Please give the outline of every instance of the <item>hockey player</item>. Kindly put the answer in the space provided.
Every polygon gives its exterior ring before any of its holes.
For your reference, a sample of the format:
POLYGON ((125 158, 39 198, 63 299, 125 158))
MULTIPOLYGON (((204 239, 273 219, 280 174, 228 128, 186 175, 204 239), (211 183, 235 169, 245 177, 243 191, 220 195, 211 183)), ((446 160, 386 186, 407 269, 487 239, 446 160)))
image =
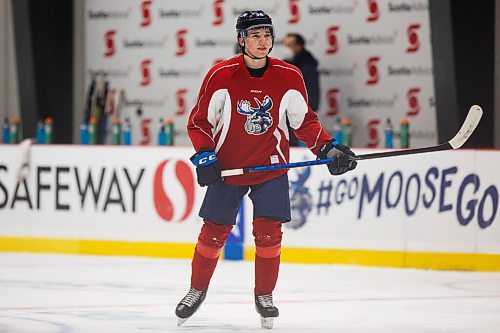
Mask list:
POLYGON ((275 32, 271 18, 261 10, 243 12, 238 18, 236 26, 238 42, 243 53, 216 65, 207 74, 202 84, 197 102, 189 117, 187 130, 196 152, 191 158, 195 166, 199 185, 208 187, 199 215, 204 219, 192 261, 191 283, 189 291, 176 307, 178 325, 184 323, 199 307, 206 297, 208 286, 227 236, 235 223, 242 197, 248 192, 254 208, 253 233, 256 248, 255 265, 255 304, 263 328, 272 328, 274 318, 280 314, 273 303, 272 295, 278 276, 282 235, 281 224, 290 221, 289 185, 286 169, 221 178, 221 169, 229 169, 289 162, 289 147, 286 114, 296 135, 319 158, 335 157, 333 163, 327 166, 331 174, 338 175, 354 169, 357 163, 350 158, 355 155, 348 147, 336 143, 322 127, 315 114, 307 104, 307 94, 301 72, 294 66, 268 56, 273 47, 275 32))

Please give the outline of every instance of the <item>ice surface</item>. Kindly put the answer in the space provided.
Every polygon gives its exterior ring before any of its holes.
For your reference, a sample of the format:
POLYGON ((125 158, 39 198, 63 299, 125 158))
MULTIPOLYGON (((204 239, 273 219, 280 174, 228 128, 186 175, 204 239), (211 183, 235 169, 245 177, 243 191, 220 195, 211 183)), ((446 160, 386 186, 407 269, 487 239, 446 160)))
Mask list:
MULTIPOLYGON (((189 260, 181 260, 117 257, 16 254, 0 253, 0 332, 60 333, 67 332, 252 332, 263 331, 253 304, 253 263, 222 261, 215 272, 207 298, 198 312, 181 327, 176 327, 175 306, 189 288, 190 264, 189 260)), ((500 273, 453 272, 373 268, 347 266, 282 264, 274 300, 280 311, 280 317, 275 320, 273 332, 324 332, 373 333, 380 332, 417 333, 426 332, 481 333, 500 332, 500 273)))

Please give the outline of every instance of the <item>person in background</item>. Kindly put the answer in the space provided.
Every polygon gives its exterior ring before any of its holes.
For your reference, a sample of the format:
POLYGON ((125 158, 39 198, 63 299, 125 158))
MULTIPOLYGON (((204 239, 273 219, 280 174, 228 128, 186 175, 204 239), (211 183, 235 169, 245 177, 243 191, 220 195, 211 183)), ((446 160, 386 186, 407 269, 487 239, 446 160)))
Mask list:
MULTIPOLYGON (((302 74, 305 83, 311 109, 315 112, 317 112, 319 105, 320 88, 319 81, 318 62, 315 58, 305 47, 305 40, 299 33, 288 33, 284 39, 284 43, 286 55, 284 60, 298 67, 302 74)), ((298 146, 299 142, 288 124, 290 135, 290 146, 298 146)))

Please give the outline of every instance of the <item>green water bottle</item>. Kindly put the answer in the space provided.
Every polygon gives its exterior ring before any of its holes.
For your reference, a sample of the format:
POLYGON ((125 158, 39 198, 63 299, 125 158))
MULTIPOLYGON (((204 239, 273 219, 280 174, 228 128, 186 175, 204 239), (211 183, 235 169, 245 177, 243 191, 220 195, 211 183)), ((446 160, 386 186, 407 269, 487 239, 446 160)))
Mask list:
POLYGON ((170 146, 174 145, 174 123, 172 119, 167 119, 165 123, 166 141, 166 145, 170 145, 170 146))
POLYGON ((346 118, 342 120, 342 144, 346 145, 347 146, 351 146, 351 124, 351 120, 347 118, 346 118))
POLYGON ((91 118, 90 118, 88 131, 89 133, 89 144, 96 144, 97 136, 97 119, 93 117, 91 118))
POLYGON ((400 147, 403 148, 409 148, 409 123, 408 119, 402 119, 400 123, 400 135, 399 133, 400 141, 400 147))
POLYGON ((20 121, 19 118, 15 117, 14 116, 11 120, 10 125, 10 143, 15 143, 13 144, 19 143, 20 136, 19 138, 20 121))
POLYGON ((120 119, 118 118, 114 118, 112 121, 111 134, 112 132, 112 144, 115 145, 120 145, 121 127, 120 119))
POLYGON ((53 118, 49 117, 47 117, 44 121, 45 140, 45 143, 48 144, 53 143, 53 118))

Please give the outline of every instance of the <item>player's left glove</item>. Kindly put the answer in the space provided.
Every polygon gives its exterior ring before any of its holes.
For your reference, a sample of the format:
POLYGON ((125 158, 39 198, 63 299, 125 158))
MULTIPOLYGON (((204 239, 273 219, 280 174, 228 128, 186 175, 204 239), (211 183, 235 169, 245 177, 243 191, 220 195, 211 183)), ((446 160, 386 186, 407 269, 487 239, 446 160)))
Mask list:
POLYGON ((318 159, 333 158, 333 162, 327 165, 330 173, 333 175, 340 175, 355 169, 357 165, 356 161, 352 159, 355 155, 350 149, 350 148, 342 144, 337 143, 333 140, 327 143, 322 146, 318 154, 318 159))
POLYGON ((214 151, 201 151, 193 155, 190 159, 196 167, 197 179, 199 185, 203 187, 209 185, 223 181, 221 174, 221 167, 216 156, 214 151))

